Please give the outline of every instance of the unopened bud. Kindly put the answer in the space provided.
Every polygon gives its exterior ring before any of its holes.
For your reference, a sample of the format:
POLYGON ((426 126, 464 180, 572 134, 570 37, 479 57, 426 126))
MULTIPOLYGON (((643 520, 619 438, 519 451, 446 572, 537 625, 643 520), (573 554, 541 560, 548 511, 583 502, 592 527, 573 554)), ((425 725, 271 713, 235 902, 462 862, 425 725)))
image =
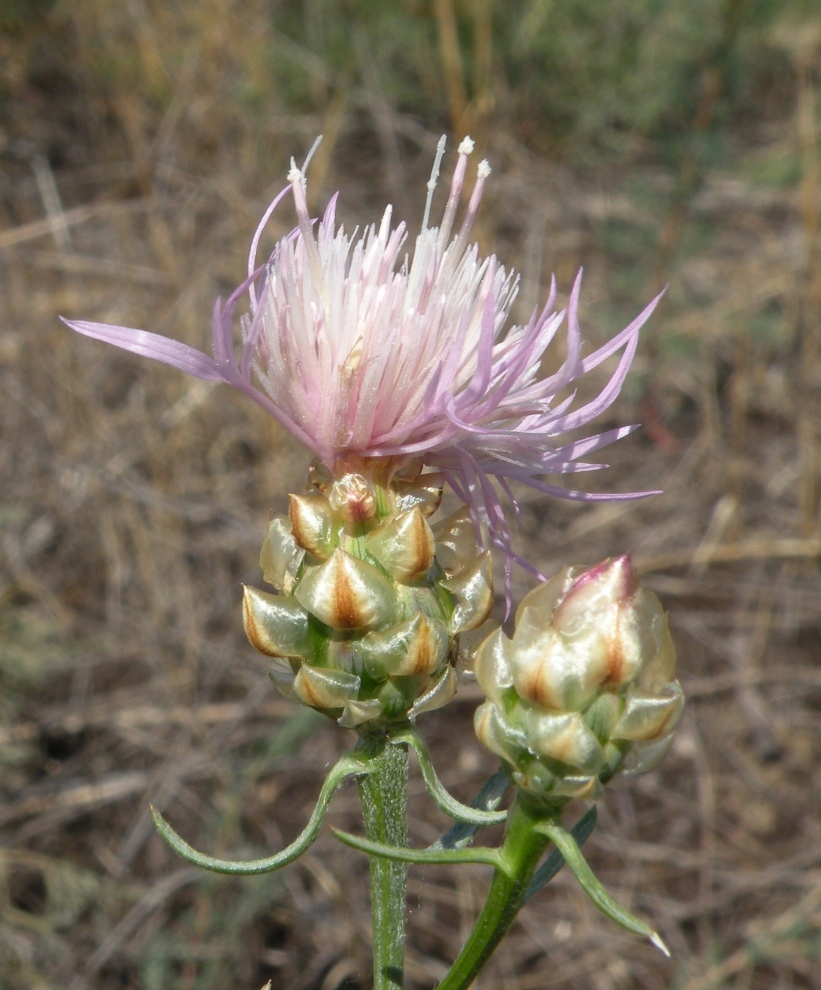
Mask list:
POLYGON ((328 494, 328 502, 332 510, 347 522, 359 523, 372 518, 376 511, 376 500, 373 488, 363 475, 350 473, 345 475, 333 483, 328 494))
POLYGON ((675 675, 675 656, 665 614, 656 596, 638 586, 629 558, 622 555, 590 569, 566 568, 527 595, 518 611, 516 629, 511 641, 498 629, 478 648, 474 674, 489 700, 477 711, 476 729, 480 739, 511 766, 513 779, 521 786, 549 800, 561 802, 575 796, 593 796, 616 771, 637 773, 649 768, 663 756, 685 701, 675 675))

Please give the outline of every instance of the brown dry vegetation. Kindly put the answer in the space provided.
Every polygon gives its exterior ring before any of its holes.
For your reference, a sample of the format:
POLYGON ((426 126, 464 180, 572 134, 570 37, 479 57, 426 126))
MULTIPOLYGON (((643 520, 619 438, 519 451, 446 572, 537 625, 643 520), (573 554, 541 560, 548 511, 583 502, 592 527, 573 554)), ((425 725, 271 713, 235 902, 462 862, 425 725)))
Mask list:
MULTIPOLYGON (((337 188, 346 224, 369 222, 392 199, 402 216, 419 217, 433 148, 446 119, 409 111, 381 87, 365 46, 348 77, 278 30, 264 3, 107 4, 90 0, 9 19, 0 54, 0 384, 0 526, 0 986, 2 990, 255 989, 270 978, 278 990, 355 990, 369 985, 366 861, 324 834, 308 856, 274 877, 241 880, 204 876, 175 858, 154 833, 147 808, 155 803, 196 847, 227 856, 259 855, 282 846, 306 821, 326 768, 353 735, 278 698, 243 637, 239 609, 241 582, 260 583, 256 557, 268 517, 303 480, 307 455, 244 398, 70 334, 58 313, 148 328, 205 347, 212 301, 240 281, 250 234, 294 154, 299 158, 319 131, 327 136, 309 178, 316 208, 337 188), (270 59, 290 60, 302 79, 299 100, 261 83, 270 59)), ((524 495, 518 541, 543 570, 630 550, 670 613, 689 705, 673 749, 661 770, 608 794, 587 851, 602 879, 621 901, 655 922, 674 954, 671 962, 599 917, 565 873, 527 907, 478 986, 508 990, 663 990, 821 988, 821 532, 819 528, 821 271, 819 245, 818 33, 805 26, 780 35, 789 70, 766 115, 729 134, 727 157, 708 167, 686 151, 664 166, 639 138, 618 161, 600 157, 595 170, 533 139, 533 124, 504 117, 512 98, 486 65, 479 14, 473 83, 465 88, 448 23, 454 7, 443 0, 432 7, 431 91, 447 90, 452 120, 470 121, 495 169, 480 231, 481 241, 523 272, 520 315, 540 296, 552 270, 565 292, 580 262, 586 264, 583 317, 589 343, 601 340, 669 280, 614 422, 641 418, 646 429, 612 451, 612 468, 589 482, 613 490, 664 489, 646 502, 582 506, 524 495)), ((488 882, 485 868, 412 868, 408 987, 432 987, 468 932, 488 882)), ((477 692, 467 678, 453 706, 420 722, 447 786, 466 799, 495 767, 470 730, 477 692)), ((432 842, 447 824, 413 778, 411 840, 432 842)), ((330 823, 358 830, 356 791, 347 788, 333 802, 330 823)), ((694 135, 711 127, 711 90, 707 84, 691 123, 694 135)), ((284 213, 270 239, 290 226, 284 213)))

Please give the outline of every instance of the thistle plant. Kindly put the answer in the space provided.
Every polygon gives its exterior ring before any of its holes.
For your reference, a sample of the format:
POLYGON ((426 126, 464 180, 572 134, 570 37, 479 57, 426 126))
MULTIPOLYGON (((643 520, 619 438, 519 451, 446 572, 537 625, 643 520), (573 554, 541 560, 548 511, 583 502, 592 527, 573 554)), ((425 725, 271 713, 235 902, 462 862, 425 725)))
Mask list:
POLYGON ((473 144, 468 137, 461 143, 442 220, 431 227, 433 201, 445 145, 438 145, 421 228, 410 257, 404 251, 409 235, 387 207, 379 223, 349 235, 336 221, 336 196, 317 222, 307 212, 305 169, 292 164, 286 186, 268 207, 252 239, 245 282, 214 311, 212 356, 148 331, 84 321, 65 321, 79 332, 210 380, 232 384, 258 403, 313 453, 304 492, 291 494, 286 514, 274 515, 263 540, 260 561, 265 588, 245 587, 243 602, 245 631, 281 692, 357 733, 358 743, 330 770, 306 829, 288 848, 256 861, 221 860, 196 851, 155 811, 158 831, 186 860, 219 873, 256 874, 274 871, 299 857, 315 839, 334 791, 348 776, 358 780, 366 838, 336 832, 338 839, 370 855, 375 990, 402 988, 407 864, 481 862, 495 868, 487 901, 464 948, 440 986, 444 990, 469 986, 525 902, 567 864, 596 905, 619 924, 665 948, 657 934, 614 902, 595 877, 579 850, 596 823, 594 805, 569 830, 561 819, 568 802, 595 801, 611 778, 648 771, 663 757, 684 704, 666 619, 657 598, 639 587, 627 555, 588 568, 566 567, 547 581, 512 549, 507 507, 513 481, 549 495, 586 501, 637 498, 652 493, 593 494, 561 487, 544 478, 602 467, 586 458, 635 429, 632 425, 577 437, 617 397, 657 297, 623 331, 585 357, 578 317, 581 273, 564 309, 555 309, 556 285, 524 325, 508 325, 519 281, 492 256, 483 259, 470 237, 490 168, 480 161, 464 217, 456 224, 473 144), (497 627, 474 653, 475 676, 487 699, 476 712, 476 735, 502 762, 469 806, 456 801, 440 783, 416 720, 449 702, 457 689, 457 665, 470 660, 459 637, 489 620, 494 600, 491 548, 505 555, 507 608, 511 604, 510 563, 515 560, 540 579, 518 610, 512 639, 497 627), (430 797, 456 824, 428 850, 407 847, 408 749, 414 749, 430 797), (290 194, 298 223, 262 265, 256 263, 259 242, 270 216, 290 194), (583 404, 575 401, 578 380, 617 354, 616 368, 598 395, 583 404), (564 325, 566 354, 556 373, 542 377, 543 356, 564 325), (479 827, 506 821, 504 840, 498 848, 472 846, 479 827), (459 509, 440 519, 444 487, 462 503, 459 509), (515 794, 506 812, 498 808, 512 784, 515 794), (249 310, 235 321, 235 309, 247 294, 249 310))

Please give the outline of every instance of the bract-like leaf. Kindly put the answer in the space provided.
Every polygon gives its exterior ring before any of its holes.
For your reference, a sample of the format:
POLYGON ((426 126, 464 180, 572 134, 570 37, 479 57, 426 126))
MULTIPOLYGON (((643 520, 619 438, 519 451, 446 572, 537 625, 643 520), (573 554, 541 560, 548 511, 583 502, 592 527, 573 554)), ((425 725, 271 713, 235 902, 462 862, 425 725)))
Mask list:
POLYGON ((315 841, 333 794, 345 778, 352 775, 363 776, 369 772, 367 765, 352 754, 345 754, 330 771, 322 787, 317 803, 306 827, 296 840, 279 853, 269 857, 248 861, 235 861, 223 860, 198 852, 179 836, 156 809, 151 809, 152 817, 159 833, 177 854, 190 863, 213 872, 236 875, 257 875, 274 871, 294 861, 315 841))
MULTIPOLYGON (((510 785, 510 780, 504 767, 500 767, 484 784, 470 803, 470 807, 485 811, 491 811, 497 808, 510 785)), ((457 821, 436 843, 429 847, 433 850, 440 849, 458 849, 466 847, 472 840, 480 826, 457 821)))
MULTIPOLYGON (((522 902, 524 904, 543 888, 547 883, 551 881, 565 864, 564 857, 556 847, 536 870, 522 902)), ((572 828, 571 833, 579 846, 583 845, 594 831, 597 821, 597 806, 592 806, 572 828)))

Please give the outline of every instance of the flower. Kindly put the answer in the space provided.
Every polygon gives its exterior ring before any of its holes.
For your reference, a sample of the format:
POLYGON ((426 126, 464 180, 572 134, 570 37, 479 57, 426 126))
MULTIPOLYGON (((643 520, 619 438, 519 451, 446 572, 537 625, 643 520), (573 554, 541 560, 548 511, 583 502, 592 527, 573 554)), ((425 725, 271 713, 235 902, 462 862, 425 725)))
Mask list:
POLYGON ((218 299, 213 320, 213 357, 158 334, 120 326, 71 320, 64 321, 78 332, 164 362, 203 379, 226 382, 247 394, 317 455, 336 478, 373 460, 403 465, 415 461, 441 471, 459 498, 470 507, 478 534, 482 523, 492 539, 511 556, 509 532, 499 490, 512 498, 508 482, 520 482, 547 494, 585 501, 634 498, 653 493, 597 494, 569 490, 545 481, 543 476, 604 468, 583 459, 635 429, 627 425, 578 439, 568 437, 605 411, 616 398, 635 353, 639 331, 659 301, 657 296, 628 326, 600 348, 583 358, 578 313, 581 272, 575 281, 566 310, 555 311, 555 279, 545 306, 534 311, 526 325, 506 327, 519 282, 493 255, 483 259, 470 237, 490 167, 482 160, 459 232, 452 233, 473 143, 468 137, 461 143, 444 215, 438 228, 429 226, 430 209, 444 150, 444 137, 439 144, 430 180, 423 224, 410 259, 402 252, 408 238, 404 222, 394 226, 389 205, 380 223, 349 235, 335 221, 336 195, 317 224, 308 214, 304 173, 292 163, 287 185, 267 209, 252 240, 247 278, 223 305, 218 299), (299 224, 277 244, 267 263, 257 268, 256 250, 268 218, 290 191, 299 224), (575 382, 618 352, 622 354, 610 379, 595 398, 574 408, 575 382), (540 378, 543 355, 566 319, 566 358, 556 373, 540 378), (233 320, 236 304, 247 291, 251 312, 240 320, 243 347, 235 354, 233 320))
POLYGON ((527 594, 517 612, 516 629, 511 640, 499 628, 484 641, 475 654, 474 674, 488 700, 476 710, 475 727, 480 740, 507 763, 515 784, 551 803, 560 805, 574 797, 597 797, 603 785, 617 773, 634 775, 654 768, 667 752, 684 704, 684 694, 675 676, 676 658, 665 613, 655 595, 639 586, 627 554, 589 568, 566 567, 527 594))

